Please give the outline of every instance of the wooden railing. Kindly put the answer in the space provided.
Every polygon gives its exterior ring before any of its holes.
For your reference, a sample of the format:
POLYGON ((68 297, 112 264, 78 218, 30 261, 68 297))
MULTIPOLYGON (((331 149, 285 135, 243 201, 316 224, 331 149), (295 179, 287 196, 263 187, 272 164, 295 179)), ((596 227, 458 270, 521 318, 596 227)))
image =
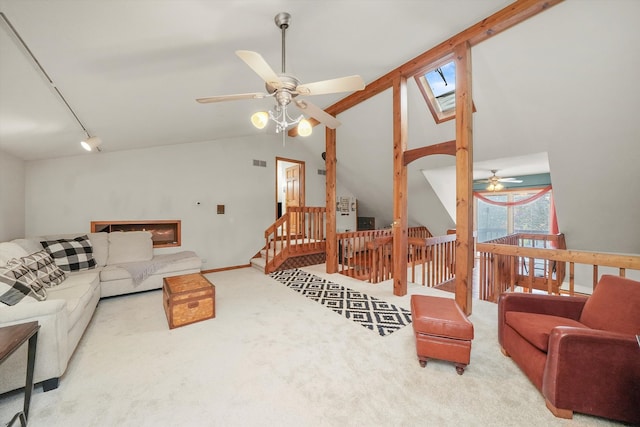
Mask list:
POLYGON ((416 272, 420 273, 421 281, 419 282, 424 286, 432 287, 446 283, 455 278, 455 248, 456 234, 451 234, 440 236, 423 239, 409 238, 409 265, 412 283, 419 283, 416 280, 416 272))
MULTIPOLYGON (((496 254, 490 254, 478 249, 479 277, 479 298, 491 300, 495 297, 489 290, 498 289, 515 288, 515 286, 521 286, 528 289, 547 290, 551 293, 558 294, 564 281, 566 263, 531 257, 515 257, 496 254)), ((528 233, 517 233, 489 241, 482 244, 498 244, 522 247, 550 249, 566 249, 564 234, 551 235, 528 233)))
POLYGON ((291 257, 324 252, 326 247, 325 230, 326 207, 288 207, 287 212, 280 217, 275 223, 265 230, 265 259, 265 273, 270 273, 274 271, 285 261, 291 257))
POLYGON ((377 283, 394 278, 393 277, 393 236, 388 236, 375 239, 367 244, 371 267, 368 272, 368 281, 371 283, 377 283))
MULTIPOLYGON (((393 278, 393 241, 392 230, 373 230, 339 234, 338 238, 340 273, 363 280, 367 280, 371 283, 377 283, 393 278)), ((455 235, 433 237, 428 229, 424 227, 414 227, 408 229, 408 253, 407 266, 411 271, 411 281, 416 283, 416 276, 420 277, 422 285, 433 286, 445 283, 453 279, 455 272, 455 235)))
MULTIPOLYGON (((372 264, 376 261, 376 275, 382 275, 379 277, 385 277, 391 274, 390 267, 383 261, 384 253, 378 253, 374 256, 372 252, 373 248, 368 245, 380 238, 384 240, 376 243, 375 250, 379 252, 388 252, 388 248, 382 248, 383 243, 386 238, 392 236, 393 231, 390 229, 379 229, 377 230, 366 230, 353 232, 337 233, 339 273, 362 280, 371 280, 372 264)), ((407 233, 410 238, 423 238, 431 237, 430 231, 424 226, 408 228, 407 233)))
POLYGON ((371 261, 372 263, 371 254, 367 244, 379 238, 388 237, 392 235, 392 229, 380 229, 376 230, 366 230, 353 232, 337 233, 337 240, 339 273, 362 280, 369 280, 371 261))
MULTIPOLYGON (((407 266, 410 270, 411 282, 420 283, 424 286, 432 287, 443 284, 453 279, 455 274, 455 245, 456 235, 441 236, 425 238, 412 237, 408 238, 408 255, 407 266), (416 282, 416 275, 421 279, 416 282)), ((368 245, 371 253, 372 260, 369 278, 370 283, 376 283, 393 278, 393 237, 377 238, 368 245)))
MULTIPOLYGON (((640 270, 640 256, 608 253, 600 253, 540 247, 524 246, 514 243, 512 235, 497 242, 477 243, 476 248, 480 255, 479 292, 480 299, 496 302, 500 294, 508 290, 514 291, 516 286, 520 286, 526 291, 530 292, 534 289, 539 289, 551 293, 567 293, 571 295, 575 294, 575 264, 579 264, 591 269, 591 292, 595 287, 600 277, 599 267, 612 268, 611 274, 617 274, 624 277, 627 269, 632 270, 640 270), (569 277, 568 290, 561 290, 564 280, 566 262, 569 263, 569 277), (527 265, 526 276, 524 269, 527 265)), ((558 245, 562 244, 563 238, 558 237, 558 245)))
POLYGON ((421 227, 409 227, 407 231, 408 237, 411 238, 419 238, 424 239, 428 238, 433 237, 432 233, 429 230, 429 229, 423 226, 419 226, 421 227))

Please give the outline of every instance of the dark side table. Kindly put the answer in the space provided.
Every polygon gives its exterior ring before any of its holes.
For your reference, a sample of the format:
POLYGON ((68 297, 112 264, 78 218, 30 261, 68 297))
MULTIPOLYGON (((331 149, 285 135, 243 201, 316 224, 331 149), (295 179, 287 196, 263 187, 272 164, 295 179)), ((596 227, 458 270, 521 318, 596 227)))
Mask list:
POLYGON ((30 403, 33 387, 34 369, 37 340, 38 331, 40 327, 37 321, 24 323, 0 328, 0 365, 23 344, 28 341, 28 355, 24 402, 23 411, 16 413, 7 426, 11 426, 18 419, 20 419, 21 426, 26 427, 27 423, 30 403))

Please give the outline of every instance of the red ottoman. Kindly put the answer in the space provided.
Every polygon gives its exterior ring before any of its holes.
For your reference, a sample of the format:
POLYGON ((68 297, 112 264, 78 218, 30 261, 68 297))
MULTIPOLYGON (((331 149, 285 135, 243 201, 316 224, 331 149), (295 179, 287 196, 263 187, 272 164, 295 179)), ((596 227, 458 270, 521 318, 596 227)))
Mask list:
POLYGON ((411 301, 412 323, 415 334, 417 355, 421 366, 425 368, 428 358, 432 358, 454 362, 458 374, 462 375, 466 366, 470 363, 471 340, 474 334, 472 324, 453 299, 420 295, 411 295, 411 301))

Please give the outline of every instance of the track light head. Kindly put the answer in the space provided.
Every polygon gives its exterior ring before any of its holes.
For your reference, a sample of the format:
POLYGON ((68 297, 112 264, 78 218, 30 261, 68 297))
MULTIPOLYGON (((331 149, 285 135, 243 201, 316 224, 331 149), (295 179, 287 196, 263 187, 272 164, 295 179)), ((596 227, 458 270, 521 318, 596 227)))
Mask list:
POLYGON ((102 141, 99 137, 93 136, 94 137, 89 137, 81 141, 81 145, 85 150, 90 151, 101 151, 101 149, 99 148, 102 143, 102 141))

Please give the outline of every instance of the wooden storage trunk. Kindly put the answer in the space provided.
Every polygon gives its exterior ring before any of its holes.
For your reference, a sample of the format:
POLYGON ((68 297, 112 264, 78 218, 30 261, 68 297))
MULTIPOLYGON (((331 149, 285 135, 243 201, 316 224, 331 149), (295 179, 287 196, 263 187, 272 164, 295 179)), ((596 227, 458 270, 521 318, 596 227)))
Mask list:
POLYGON ((198 273, 179 276, 169 277, 163 278, 163 299, 164 307, 170 329, 215 317, 215 286, 208 281, 202 274, 198 273))

